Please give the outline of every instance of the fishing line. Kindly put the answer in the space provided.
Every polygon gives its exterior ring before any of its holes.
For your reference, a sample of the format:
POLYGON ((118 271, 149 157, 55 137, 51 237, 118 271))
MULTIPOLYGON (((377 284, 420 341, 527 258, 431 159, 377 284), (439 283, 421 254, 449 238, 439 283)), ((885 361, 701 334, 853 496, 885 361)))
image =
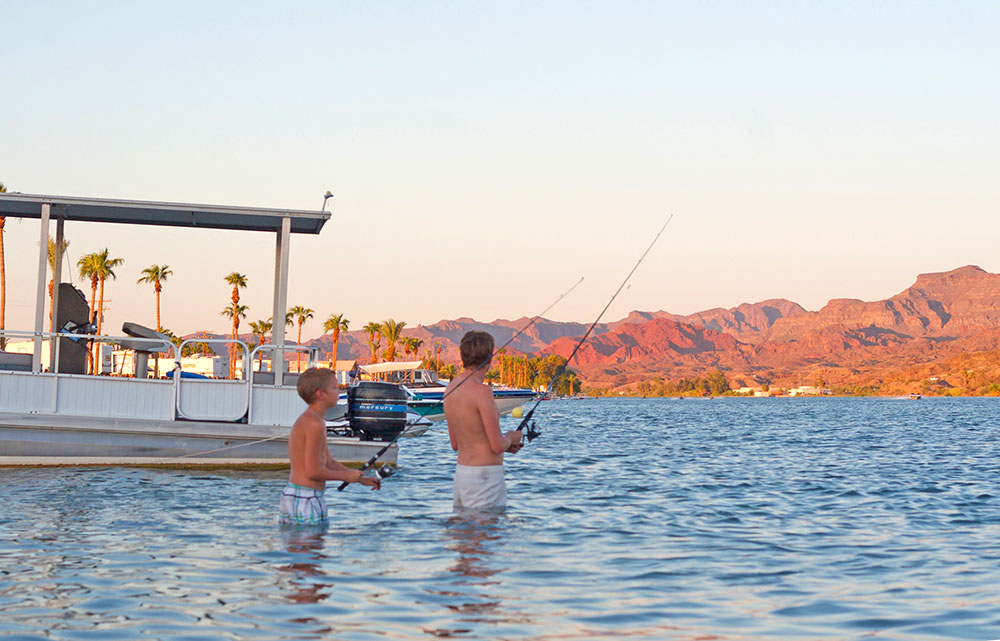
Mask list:
MULTIPOLYGON (((235 445, 185 454, 161 459, 163 463, 186 458, 246 447, 282 438, 287 438, 287 433, 235 445)), ((580 284, 584 280, 582 276, 578 281, 538 315, 532 318, 528 324, 514 335, 498 349, 504 348, 530 327, 542 316, 580 284)), ((373 465, 388 449, 398 439, 399 434, 384 447, 377 452, 361 469, 364 471, 373 465)), ((377 470, 381 478, 387 478, 392 472, 390 468, 383 468, 377 470)), ((461 385, 464 380, 457 384, 455 388, 461 385)), ((342 490, 346 483, 337 489, 342 490)))
MULTIPOLYGON (((516 333, 501 346, 494 349, 489 358, 469 371, 475 371, 485 368, 491 363, 493 358, 499 350, 503 349, 512 343, 515 339, 526 331, 539 319, 567 295, 581 283, 585 280, 582 276, 578 281, 544 310, 539 314, 532 318, 528 324, 516 333)), ((466 377, 455 384, 453 388, 450 384, 445 391, 440 402, 430 407, 435 407, 443 406, 443 400, 456 390, 470 378, 466 377)))
POLYGON ((529 426, 529 422, 540 403, 552 390, 557 380, 565 371, 572 360, 618 295, 627 284, 633 275, 662 234, 673 218, 673 214, 671 214, 618 288, 587 331, 576 345, 564 364, 560 366, 552 377, 545 393, 539 396, 531 410, 526 414, 515 431, 521 431, 526 428, 525 438, 530 442, 542 434, 532 421, 529 426))
MULTIPOLYGON (((510 344, 534 324, 540 318, 580 284, 585 279, 581 277, 577 282, 562 294, 552 303, 540 313, 532 318, 529 323, 515 334, 498 349, 494 353, 510 344)), ((360 468, 362 472, 374 466, 377 461, 400 437, 406 429, 402 430, 382 448, 378 451, 360 468)), ((376 466, 375 470, 380 479, 384 479, 394 473, 394 469, 384 466, 380 468, 376 466)), ((443 406, 443 401, 449 393, 461 386, 469 377, 457 382, 454 388, 449 387, 445 392, 439 404, 443 406)), ((348 486, 350 482, 344 481, 337 487, 338 491, 342 491, 348 486)), ((475 368, 477 369, 484 367, 492 361, 492 356, 484 362, 475 368)))

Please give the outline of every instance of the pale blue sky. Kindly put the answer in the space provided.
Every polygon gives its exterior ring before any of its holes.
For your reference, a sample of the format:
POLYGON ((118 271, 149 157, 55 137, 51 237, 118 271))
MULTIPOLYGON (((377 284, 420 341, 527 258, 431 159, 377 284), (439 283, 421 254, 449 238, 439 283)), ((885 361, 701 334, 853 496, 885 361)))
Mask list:
MULTIPOLYGON (((333 218, 318 238, 294 237, 289 302, 315 308, 319 319, 344 312, 355 327, 390 316, 413 325, 466 315, 485 320, 537 314, 581 275, 587 280, 548 316, 564 320, 591 321, 670 212, 675 221, 605 318, 613 320, 636 308, 684 313, 783 296, 815 310, 834 297, 885 298, 907 287, 917 274, 972 264, 1000 272, 1000 158, 999 5, 991 3, 605 2, 302 2, 279 8, 271 3, 29 3, 0 1, 5 36, 0 41, 0 181, 22 192, 317 209, 327 188, 334 192, 333 218)), ((269 316, 274 242, 268 235, 79 225, 67 225, 71 259, 104 246, 127 261, 109 290, 111 323, 152 321, 152 290, 133 284, 143 266, 167 262, 176 273, 163 289, 164 325, 179 332, 225 327, 226 272, 247 273, 250 320, 269 316)), ((8 221, 8 327, 31 325, 37 222, 8 221)))

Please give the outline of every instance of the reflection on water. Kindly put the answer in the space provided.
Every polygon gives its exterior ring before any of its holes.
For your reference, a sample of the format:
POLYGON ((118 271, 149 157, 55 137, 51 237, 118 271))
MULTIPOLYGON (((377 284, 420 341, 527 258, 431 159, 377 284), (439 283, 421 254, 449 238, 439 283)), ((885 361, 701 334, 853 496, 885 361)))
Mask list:
POLYGON ((287 574, 289 591, 283 596, 290 601, 297 603, 318 603, 329 596, 329 592, 324 590, 324 584, 320 579, 325 576, 322 566, 327 557, 323 553, 329 528, 328 524, 314 526, 279 526, 281 540, 285 550, 294 557, 294 562, 276 566, 276 571, 287 574))
POLYGON ((444 604, 457 615, 457 625, 449 630, 452 635, 468 634, 469 629, 461 627, 462 624, 501 622, 504 618, 502 605, 496 589, 502 579, 500 566, 493 557, 503 553, 503 537, 511 534, 504 531, 505 509, 489 510, 460 509, 447 519, 445 527, 446 547, 455 554, 454 563, 447 569, 453 574, 452 591, 437 592, 440 596, 451 597, 458 602, 444 604))
POLYGON ((1000 400, 719 399, 712 401, 612 399, 544 404, 545 435, 508 460, 509 504, 504 512, 453 512, 451 485, 454 454, 442 429, 403 444, 401 469, 380 492, 332 492, 330 529, 280 528, 275 505, 287 475, 108 469, 0 470, 0 636, 16 640, 331 639, 361 641, 446 638, 550 641, 599 638, 700 639, 1000 639, 1000 603, 994 583, 1000 561, 1000 400))
MULTIPOLYGON (((461 510, 447 519, 446 534, 449 541, 447 547, 457 553, 455 564, 449 569, 456 575, 478 579, 485 579, 501 571, 490 564, 490 557, 500 551, 503 543, 501 521, 505 516, 504 511, 472 510, 461 510)), ((476 584, 488 584, 491 582, 475 580, 476 584)))

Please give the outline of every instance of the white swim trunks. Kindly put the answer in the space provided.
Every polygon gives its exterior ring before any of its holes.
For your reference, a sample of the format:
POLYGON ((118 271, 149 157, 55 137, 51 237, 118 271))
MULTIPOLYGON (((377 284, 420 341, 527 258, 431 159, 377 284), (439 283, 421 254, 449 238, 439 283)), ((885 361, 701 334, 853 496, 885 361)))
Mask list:
POLYGON ((327 507, 324 496, 324 491, 297 485, 289 482, 284 489, 281 496, 279 507, 280 523, 284 524, 305 525, 322 525, 326 523, 328 518, 327 507))
POLYGON ((507 494, 504 476, 504 469, 502 465, 480 466, 474 466, 456 465, 454 480, 454 508, 496 508, 505 506, 507 494))

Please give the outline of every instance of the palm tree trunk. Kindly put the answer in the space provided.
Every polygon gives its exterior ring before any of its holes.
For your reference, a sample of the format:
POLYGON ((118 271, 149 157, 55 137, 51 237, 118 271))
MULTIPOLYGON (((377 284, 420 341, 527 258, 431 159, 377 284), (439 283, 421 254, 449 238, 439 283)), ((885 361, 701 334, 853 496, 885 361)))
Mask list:
MULTIPOLYGON (((238 346, 234 343, 230 343, 230 379, 236 379, 236 355, 238 346)), ((238 315, 234 314, 233 321, 233 332, 232 337, 234 341, 238 339, 238 330, 239 320, 238 315)))
POLYGON ((160 289, 158 283, 155 290, 156 300, 156 328, 158 332, 162 326, 161 324, 160 303, 160 289))
MULTIPOLYGON (((296 371, 300 373, 301 371, 301 366, 300 362, 301 352, 297 350, 296 353, 296 362, 297 364, 296 371)), ((297 346, 301 346, 301 334, 302 322, 298 322, 297 342, 297 346)))
MULTIPOLYGON (((99 278, 99 293, 97 317, 97 323, 96 334, 100 335, 102 333, 103 319, 104 284, 104 278, 99 278)), ((96 375, 101 361, 100 357, 101 343, 95 340, 95 351, 94 372, 96 375)))
MULTIPOLYGON (((89 316, 87 320, 88 324, 94 320, 97 286, 97 280, 93 277, 91 280, 92 290, 90 300, 90 305, 88 310, 89 316)), ((94 358, 94 345, 90 343, 90 347, 88 351, 88 365, 87 370, 89 374, 95 374, 96 370, 94 358)), ((90 333, 94 332, 92 328, 89 332, 90 333)))
POLYGON ((98 304, 97 327, 96 333, 100 335, 102 333, 103 321, 104 288, 105 278, 99 278, 99 295, 98 304))

